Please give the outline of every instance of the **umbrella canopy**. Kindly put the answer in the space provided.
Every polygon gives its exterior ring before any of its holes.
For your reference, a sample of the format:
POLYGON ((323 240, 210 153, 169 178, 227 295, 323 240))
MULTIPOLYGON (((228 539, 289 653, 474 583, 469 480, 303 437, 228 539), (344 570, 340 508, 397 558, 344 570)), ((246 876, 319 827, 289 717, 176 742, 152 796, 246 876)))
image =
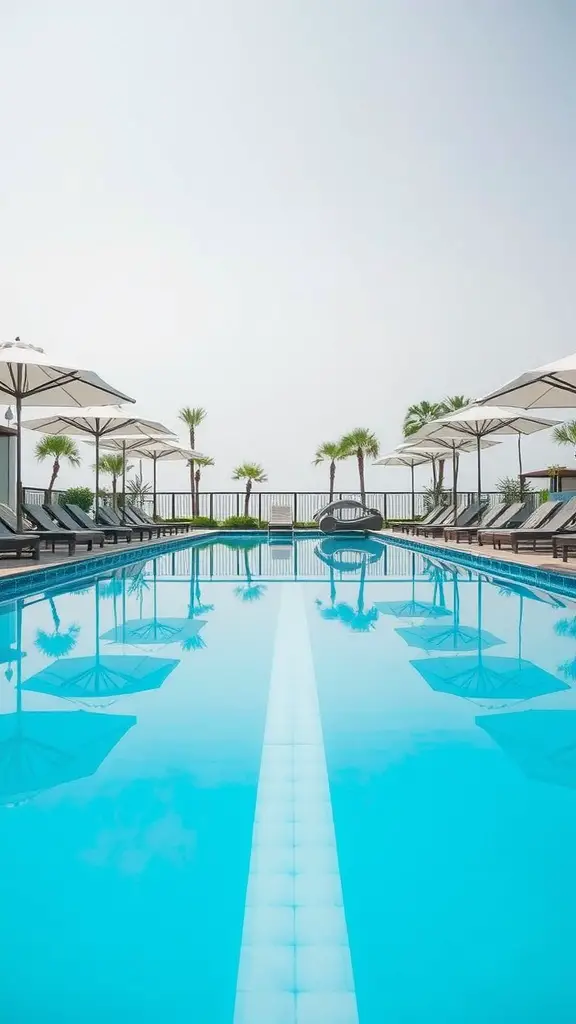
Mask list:
POLYGON ((144 656, 102 655, 100 651, 100 580, 94 582, 95 604, 95 652, 91 656, 68 658, 54 663, 28 679, 22 685, 23 690, 40 692, 71 700, 104 701, 136 693, 159 688, 178 664, 178 660, 159 659, 144 656))
POLYGON ((521 767, 528 778, 576 789, 576 710, 527 710, 480 716, 475 719, 476 724, 521 767))
POLYGON ((101 639, 117 643, 142 644, 164 644, 178 642, 185 643, 192 637, 197 635, 206 624, 205 620, 182 618, 154 618, 129 620, 101 635, 101 639))
POLYGON ((125 464, 128 451, 134 458, 149 459, 153 460, 153 517, 156 518, 157 494, 157 464, 158 460, 175 461, 188 461, 205 458, 203 454, 188 448, 177 441, 173 441, 169 438, 154 437, 149 437, 141 439, 122 439, 112 438, 104 442, 102 447, 122 450, 125 464))
MULTIPOLYGON (((99 473, 100 443, 102 439, 112 437, 137 439, 157 435, 173 437, 173 432, 161 423, 148 419, 117 405, 109 407, 92 406, 83 408, 75 412, 71 410, 56 410, 48 417, 29 419, 22 424, 25 428, 53 435, 67 435, 78 436, 86 440, 94 440, 96 448, 96 458, 95 507, 97 511, 99 498, 99 473)), ((124 461, 123 488, 125 493, 125 459, 124 461)))
POLYGON ((505 400, 507 406, 524 409, 541 408, 570 408, 576 405, 576 353, 544 365, 520 375, 481 399, 483 404, 505 400))
POLYGON ((23 690, 47 694, 72 700, 100 700, 125 696, 159 688, 180 661, 150 657, 97 654, 93 656, 75 658, 58 661, 26 680, 22 686, 23 690))
POLYGON ((411 518, 415 518, 415 497, 414 470, 415 466, 430 462, 437 458, 444 458, 448 457, 446 449, 439 446, 423 445, 417 451, 400 446, 394 451, 378 460, 374 465, 394 467, 401 466, 410 467, 411 473, 411 518))
MULTIPOLYGON (((472 451, 476 446, 474 439, 464 435, 447 438, 434 437, 433 444, 442 451, 438 458, 452 458, 453 464, 452 485, 452 502, 456 508, 458 504, 458 478, 460 454, 472 451)), ((422 439, 414 441, 409 441, 397 447, 396 451, 404 453, 409 452, 416 453, 429 450, 430 440, 422 439)), ((484 438, 479 442, 482 449, 495 446, 501 442, 484 438)))
POLYGON ((478 501, 481 501, 481 440, 489 435, 516 435, 518 439, 519 472, 522 476, 521 443, 521 435, 532 433, 555 426, 557 422, 545 419, 520 409, 475 405, 439 418, 424 426, 412 436, 415 440, 426 439, 433 442, 439 438, 449 439, 455 436, 464 436, 475 439, 477 454, 477 479, 478 501))
POLYGON ((0 343, 0 393, 16 404, 16 478, 17 530, 22 532, 22 522, 21 431, 22 425, 21 414, 23 405, 46 406, 82 407, 92 402, 99 402, 104 406, 119 402, 133 402, 134 400, 110 385, 92 371, 68 367, 60 362, 51 360, 41 348, 24 344, 17 337, 13 343, 0 343))
POLYGON ((425 651, 480 651, 502 643, 501 639, 481 628, 480 623, 474 627, 460 625, 460 598, 458 572, 453 572, 453 620, 451 624, 442 624, 442 626, 420 626, 396 629, 397 634, 402 637, 409 646, 418 648, 425 651))
POLYGON ((438 580, 434 581, 434 602, 421 601, 416 599, 416 554, 412 553, 411 597, 400 601, 384 602, 376 602, 375 606, 380 614, 393 616, 397 618, 426 618, 433 619, 450 616, 450 612, 445 603, 442 585, 442 581, 438 580))
POLYGON ((56 786, 93 775, 114 747, 137 721, 135 717, 77 711, 73 712, 18 712, 0 715, 0 805, 20 803, 56 786))
POLYGON ((568 689, 568 685, 536 665, 523 659, 489 656, 485 658, 478 654, 458 657, 432 658, 410 662, 429 685, 435 691, 472 699, 525 700, 568 689))

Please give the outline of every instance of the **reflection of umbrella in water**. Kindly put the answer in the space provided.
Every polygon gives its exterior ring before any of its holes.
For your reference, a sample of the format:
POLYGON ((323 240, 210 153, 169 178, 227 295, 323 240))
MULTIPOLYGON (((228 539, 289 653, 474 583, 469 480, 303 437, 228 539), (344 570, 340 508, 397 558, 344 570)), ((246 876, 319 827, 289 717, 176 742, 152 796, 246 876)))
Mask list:
POLYGON ((154 561, 152 594, 153 600, 152 617, 126 620, 124 613, 122 624, 116 626, 101 635, 101 639, 117 643, 136 645, 141 644, 159 644, 180 643, 188 649, 193 649, 194 646, 204 646, 204 642, 198 636, 199 632, 207 623, 203 620, 193 618, 167 617, 158 617, 157 576, 156 560, 154 561), (199 645, 194 641, 194 637, 201 641, 199 645))
POLYGON ((476 717, 475 721, 522 769, 528 778, 576 789, 576 710, 524 710, 476 717))
POLYGON ((19 712, 0 715, 0 804, 14 804, 62 784, 92 775, 123 736, 137 722, 135 717, 77 711, 63 712, 19 712))
MULTIPOLYGON (((27 712, 22 710, 21 661, 17 659, 16 712, 0 715, 0 804, 5 805, 19 803, 56 786, 94 774, 109 753, 136 721, 136 717, 93 713, 84 711, 68 712, 27 712)), ((17 624, 18 648, 21 649, 21 635, 22 606, 20 600, 17 604, 17 624)))
MULTIPOLYGON (((518 653, 517 658, 484 656, 480 647, 475 655, 468 655, 411 661, 412 665, 434 690, 473 700, 526 700, 570 688, 565 683, 533 663, 522 658, 523 598, 520 596, 520 609, 518 629, 518 653)), ((478 578, 478 632, 482 632, 482 580, 478 578)))
POLYGON ((386 552, 386 544, 370 538, 354 541, 329 537, 324 539, 315 546, 314 553, 316 557, 331 569, 342 572, 358 572, 364 565, 377 563, 386 552), (347 554, 359 557, 352 559, 341 557, 347 554))
POLYGON ((396 632, 411 646, 427 651, 476 651, 494 646, 503 643, 501 639, 485 630, 460 624, 460 596, 457 576, 455 572, 453 582, 453 619, 450 625, 426 625, 404 628, 397 628, 396 632))
POLYGON ((416 555, 412 554, 412 579, 411 598, 407 600, 388 602, 376 602, 375 606, 380 614, 389 615, 399 618, 437 618, 449 616, 450 612, 445 606, 440 581, 436 581, 434 585, 434 602, 424 602, 416 599, 416 555))
POLYGON ((22 688, 28 691, 39 692, 72 700, 101 701, 158 688, 178 664, 178 660, 160 659, 150 657, 101 654, 99 640, 99 584, 97 580, 94 586, 96 603, 95 622, 96 649, 93 656, 73 658, 54 663, 25 681, 22 688))

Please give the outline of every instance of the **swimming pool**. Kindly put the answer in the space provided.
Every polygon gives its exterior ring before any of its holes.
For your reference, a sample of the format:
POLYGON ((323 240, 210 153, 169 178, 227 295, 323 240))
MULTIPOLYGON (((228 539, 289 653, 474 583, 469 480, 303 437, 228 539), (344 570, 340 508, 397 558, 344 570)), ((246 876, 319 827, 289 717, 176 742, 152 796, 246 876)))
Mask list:
POLYGON ((299 540, 270 547, 264 539, 217 537, 81 581, 0 605, 0 1015, 11 1024, 78 1024, 164 1021, 215 1024, 426 1024, 572 1022, 576 1019, 574 978, 576 814, 576 601, 514 580, 492 579, 456 563, 376 540, 299 540))

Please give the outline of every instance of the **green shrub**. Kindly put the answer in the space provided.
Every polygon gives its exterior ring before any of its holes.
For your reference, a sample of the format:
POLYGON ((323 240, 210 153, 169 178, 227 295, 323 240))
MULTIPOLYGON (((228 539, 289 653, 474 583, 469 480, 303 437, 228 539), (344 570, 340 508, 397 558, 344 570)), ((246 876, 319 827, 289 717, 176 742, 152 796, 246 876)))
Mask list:
POLYGON ((318 523, 314 521, 298 521, 293 524, 296 529, 318 529, 318 523))
POLYGON ((201 516, 197 516, 185 521, 189 522, 196 527, 209 528, 213 529, 218 528, 218 522, 214 519, 209 517, 201 516))
POLYGON ((64 492, 61 498, 61 503, 73 504, 78 505, 84 512, 90 513, 93 503, 94 495, 91 489, 87 487, 73 487, 64 492))
POLYGON ((225 528, 236 529, 260 529, 265 528, 267 524, 259 522, 256 518, 241 516, 232 516, 221 522, 220 525, 225 528))

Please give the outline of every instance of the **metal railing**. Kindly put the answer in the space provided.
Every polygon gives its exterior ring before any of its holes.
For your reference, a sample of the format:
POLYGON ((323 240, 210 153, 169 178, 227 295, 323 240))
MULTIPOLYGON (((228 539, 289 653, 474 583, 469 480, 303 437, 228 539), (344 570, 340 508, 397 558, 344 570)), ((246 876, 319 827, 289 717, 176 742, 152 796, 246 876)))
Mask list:
MULTIPOLYGON (((249 499, 248 514, 259 521, 268 522, 272 504, 290 505, 294 522, 311 523, 314 513, 329 502, 329 492, 291 491, 253 491, 249 499)), ((197 515, 221 522, 233 516, 243 516, 245 511, 245 494, 241 491, 225 492, 200 492, 197 515)), ((367 492, 365 500, 368 506, 378 509, 386 520, 410 518, 412 513, 412 498, 410 492, 388 492, 367 492)), ((156 514, 163 519, 187 519, 193 516, 191 492, 158 492, 156 496, 156 514)), ((44 489, 25 487, 25 498, 26 502, 42 504, 45 500, 44 489)), ((428 496, 418 491, 415 496, 415 516, 421 516, 426 512, 428 496)), ((334 500, 345 499, 361 500, 358 491, 339 491, 334 494, 334 500)), ((475 491, 459 491, 458 501, 473 502, 476 496, 475 491)), ((484 497, 491 503, 502 499, 498 491, 485 492, 484 497)), ((144 510, 151 514, 153 510, 153 498, 149 494, 143 501, 144 510)), ((53 501, 59 501, 64 491, 53 491, 53 501)), ((537 494, 531 493, 525 499, 537 502, 537 494)))

